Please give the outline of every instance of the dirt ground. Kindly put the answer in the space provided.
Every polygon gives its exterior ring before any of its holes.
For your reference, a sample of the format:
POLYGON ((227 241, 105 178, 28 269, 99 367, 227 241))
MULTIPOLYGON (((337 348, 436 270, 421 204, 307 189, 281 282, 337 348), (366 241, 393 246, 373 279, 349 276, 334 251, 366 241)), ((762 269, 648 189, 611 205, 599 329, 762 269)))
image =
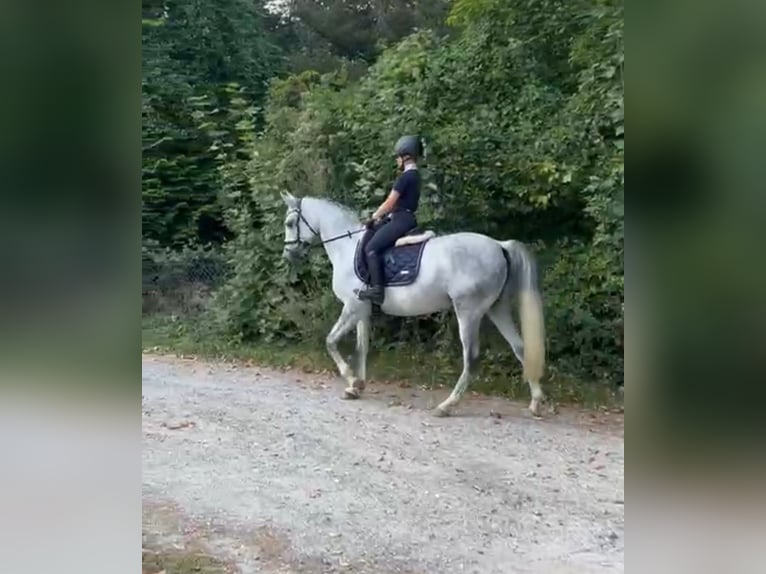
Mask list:
MULTIPOLYGON (((341 401, 343 382, 338 378, 162 356, 143 355, 143 535, 145 548, 206 557, 189 572, 420 574, 475 573, 593 574, 624 572, 624 433, 623 414, 565 408, 536 420, 525 411, 524 404, 468 394, 453 417, 437 418, 429 412, 450 390, 429 391, 415 387, 371 384, 361 401, 341 401)), ((166 573, 184 571, 176 562, 166 573)))

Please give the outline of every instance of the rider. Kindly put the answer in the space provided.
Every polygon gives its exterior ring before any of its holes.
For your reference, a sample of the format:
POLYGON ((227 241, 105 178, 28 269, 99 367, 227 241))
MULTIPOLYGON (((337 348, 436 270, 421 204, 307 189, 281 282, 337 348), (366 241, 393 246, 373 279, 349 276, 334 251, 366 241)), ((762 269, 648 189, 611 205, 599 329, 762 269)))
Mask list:
POLYGON ((373 301, 379 305, 383 303, 384 298, 382 254, 394 245, 396 241, 416 226, 415 213, 418 207, 420 194, 420 175, 417 169, 417 160, 422 156, 423 146, 419 137, 410 135, 400 137, 395 146, 397 167, 403 172, 397 178, 389 195, 366 223, 367 228, 371 230, 368 234, 372 234, 364 247, 370 276, 370 286, 359 292, 359 298, 373 301))

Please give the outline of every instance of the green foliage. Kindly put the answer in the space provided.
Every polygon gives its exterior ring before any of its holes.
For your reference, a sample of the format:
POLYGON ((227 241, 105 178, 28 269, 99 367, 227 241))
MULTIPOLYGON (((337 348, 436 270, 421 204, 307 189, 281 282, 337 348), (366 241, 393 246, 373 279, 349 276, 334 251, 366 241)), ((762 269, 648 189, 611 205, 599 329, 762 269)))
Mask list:
POLYGON ((231 135, 241 132, 242 111, 248 109, 249 128, 253 130, 260 120, 256 107, 265 97, 267 82, 280 68, 280 52, 265 34, 262 14, 257 2, 238 0, 193 1, 188 2, 143 3, 142 122, 143 162, 142 169, 143 235, 164 245, 178 247, 194 242, 223 242, 231 236, 224 220, 224 206, 219 200, 220 187, 227 184, 224 166, 235 156, 230 146, 235 145, 244 150, 245 140, 231 135))
POLYGON ((370 63, 376 59, 382 47, 398 41, 419 29, 428 28, 442 28, 449 3, 445 0, 332 0, 318 2, 312 0, 290 0, 287 4, 290 15, 294 37, 303 47, 304 52, 321 53, 352 61, 361 60, 370 63))

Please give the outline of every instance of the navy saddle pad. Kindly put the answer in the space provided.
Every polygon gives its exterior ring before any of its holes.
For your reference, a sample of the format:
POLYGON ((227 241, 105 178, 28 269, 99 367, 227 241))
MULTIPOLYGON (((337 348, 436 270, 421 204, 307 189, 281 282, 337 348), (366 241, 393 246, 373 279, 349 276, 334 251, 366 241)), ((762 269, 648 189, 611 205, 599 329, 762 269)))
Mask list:
MULTIPOLYGON (((415 244, 389 248, 383 254, 384 286, 403 286, 411 284, 415 281, 418 275, 424 248, 428 240, 415 244)), ((369 273, 365 256, 361 248, 363 241, 359 240, 356 247, 354 268, 358 279, 369 285, 369 273)), ((418 230, 414 230, 406 235, 412 235, 421 232, 418 230)))

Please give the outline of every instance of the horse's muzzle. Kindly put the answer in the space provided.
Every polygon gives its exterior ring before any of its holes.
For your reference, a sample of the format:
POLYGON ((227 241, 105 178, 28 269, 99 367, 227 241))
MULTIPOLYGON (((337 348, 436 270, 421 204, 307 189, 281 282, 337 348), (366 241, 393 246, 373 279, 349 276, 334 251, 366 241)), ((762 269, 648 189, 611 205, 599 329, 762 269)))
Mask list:
POLYGON ((295 263, 301 260, 305 256, 306 252, 305 247, 301 244, 295 244, 291 245, 286 245, 283 250, 282 257, 290 263, 295 263))

